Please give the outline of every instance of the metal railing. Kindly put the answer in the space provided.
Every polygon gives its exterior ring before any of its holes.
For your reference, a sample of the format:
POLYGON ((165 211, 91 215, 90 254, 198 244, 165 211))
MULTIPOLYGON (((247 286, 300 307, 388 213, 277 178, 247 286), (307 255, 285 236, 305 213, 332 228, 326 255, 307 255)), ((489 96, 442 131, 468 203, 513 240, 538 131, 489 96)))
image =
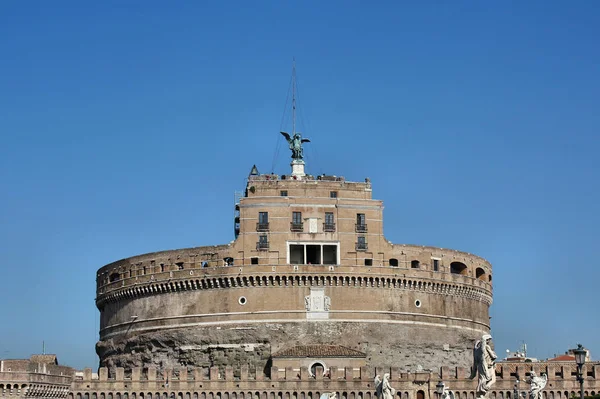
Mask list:
POLYGON ((334 223, 323 223, 323 231, 326 232, 335 232, 336 230, 336 224, 334 223))
POLYGON ((262 223, 258 222, 256 226, 256 231, 260 232, 265 231, 269 231, 269 223, 262 223))
POLYGON ((268 250, 269 248, 269 242, 259 242, 261 241, 257 242, 256 247, 257 250, 268 250))
POLYGON ((356 232, 360 233, 364 233, 368 232, 367 224, 356 224, 356 232))
POLYGON ((366 243, 361 243, 357 242, 356 245, 356 251, 366 251, 368 248, 368 244, 366 243))
POLYGON ((290 228, 292 232, 303 232, 304 228, 303 227, 303 223, 297 223, 291 222, 290 224, 290 228))

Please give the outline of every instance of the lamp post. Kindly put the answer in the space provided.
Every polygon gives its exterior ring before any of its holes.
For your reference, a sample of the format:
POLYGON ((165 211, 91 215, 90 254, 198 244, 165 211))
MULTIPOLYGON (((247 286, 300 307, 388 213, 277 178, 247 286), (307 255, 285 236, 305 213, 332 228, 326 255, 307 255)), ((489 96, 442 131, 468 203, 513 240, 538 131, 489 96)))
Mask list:
POLYGON ((519 382, 520 382, 518 378, 517 377, 515 384, 514 383, 513 398, 516 399, 520 399, 519 390, 519 382))
POLYGON ((585 363, 587 351, 585 349, 580 343, 577 348, 573 350, 575 356, 575 360, 577 364, 578 371, 577 376, 577 380, 580 385, 580 399, 584 399, 584 379, 583 375, 582 368, 585 363))

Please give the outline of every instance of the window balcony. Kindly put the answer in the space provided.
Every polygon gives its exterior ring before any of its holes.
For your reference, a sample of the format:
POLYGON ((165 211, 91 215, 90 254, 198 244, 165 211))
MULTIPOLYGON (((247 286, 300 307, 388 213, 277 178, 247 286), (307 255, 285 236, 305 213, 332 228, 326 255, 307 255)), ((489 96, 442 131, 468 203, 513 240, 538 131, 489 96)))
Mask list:
POLYGON ((356 251, 366 251, 368 248, 368 244, 366 243, 357 242, 356 245, 356 251))
POLYGON ((354 230, 358 233, 364 233, 368 232, 367 225, 368 224, 356 224, 356 230, 354 230))
POLYGON ((256 245, 256 249, 260 251, 261 250, 268 250, 269 248, 269 242, 262 242, 258 241, 256 245))
POLYGON ((336 231, 336 227, 335 223, 323 223, 323 231, 326 232, 334 232, 336 231))
POLYGON ((262 232, 269 231, 269 223, 262 223, 258 222, 256 226, 256 231, 258 232, 262 232))
POLYGON ((303 224, 302 222, 298 223, 291 222, 290 227, 292 232, 303 232, 303 224))

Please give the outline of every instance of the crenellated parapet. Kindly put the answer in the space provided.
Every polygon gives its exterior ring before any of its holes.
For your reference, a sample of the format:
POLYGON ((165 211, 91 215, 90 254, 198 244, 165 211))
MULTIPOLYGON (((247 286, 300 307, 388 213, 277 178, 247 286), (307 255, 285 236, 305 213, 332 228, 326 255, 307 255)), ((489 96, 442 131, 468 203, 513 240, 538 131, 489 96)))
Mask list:
MULTIPOLYGON (((242 365, 239 369, 228 366, 223 368, 182 368, 166 369, 161 372, 155 368, 134 368, 130 370, 100 368, 97 378, 92 378, 91 368, 72 383, 70 396, 74 399, 103 399, 134 398, 190 397, 239 397, 262 398, 263 393, 276 397, 309 397, 318 398, 320 393, 335 391, 340 398, 375 398, 373 381, 376 375, 390 374, 390 382, 400 399, 417 399, 421 397, 437 397, 435 385, 441 380, 454 391, 458 398, 467 399, 473 396, 477 383, 477 379, 470 379, 470 369, 459 367, 443 367, 434 371, 409 371, 397 367, 381 368, 329 367, 326 371, 319 367, 314 375, 305 367, 280 369, 272 367, 267 377, 260 371, 242 365)), ((545 393, 545 398, 567 398, 578 389, 574 374, 576 366, 572 363, 541 362, 537 363, 511 363, 504 362, 496 364, 496 382, 489 398, 512 398, 516 378, 525 381, 534 370, 538 375, 545 373, 550 377, 545 393)), ((596 362, 584 365, 585 389, 589 395, 600 391, 600 364, 596 362)))

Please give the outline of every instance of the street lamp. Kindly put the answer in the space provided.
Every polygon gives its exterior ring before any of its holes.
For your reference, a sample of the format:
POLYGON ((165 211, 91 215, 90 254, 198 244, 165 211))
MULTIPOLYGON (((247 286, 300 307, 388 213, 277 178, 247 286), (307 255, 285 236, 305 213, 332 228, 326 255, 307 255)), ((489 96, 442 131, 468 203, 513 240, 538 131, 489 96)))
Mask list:
POLYGON ((514 385, 513 394, 513 398, 516 399, 520 399, 519 396, 519 383, 520 383, 519 379, 516 379, 516 381, 514 385))
POLYGON ((573 350, 575 356, 575 360, 577 364, 578 371, 577 376, 577 380, 580 384, 580 399, 584 399, 584 379, 582 371, 582 368, 585 363, 587 352, 584 347, 579 343, 577 348, 573 350))

